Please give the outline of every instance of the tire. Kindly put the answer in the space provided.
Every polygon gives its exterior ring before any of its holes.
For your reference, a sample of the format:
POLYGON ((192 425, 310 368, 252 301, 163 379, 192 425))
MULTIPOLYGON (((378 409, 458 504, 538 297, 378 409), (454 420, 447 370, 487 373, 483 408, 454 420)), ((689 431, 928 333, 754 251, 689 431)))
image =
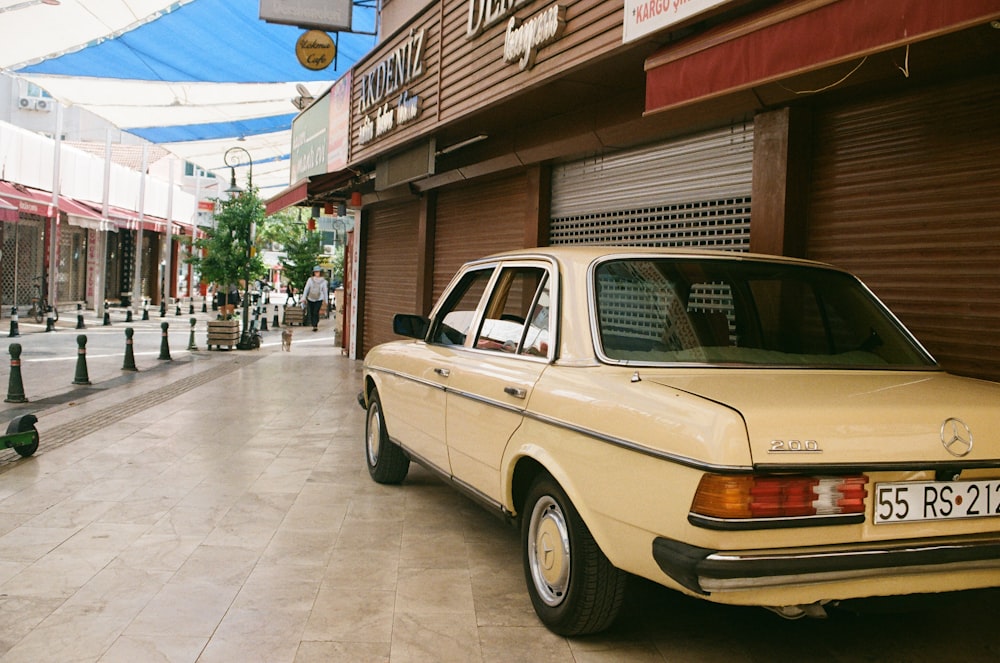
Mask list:
POLYGON ((33 437, 33 442, 27 445, 22 445, 13 447, 16 452, 22 457, 28 457, 32 455, 37 451, 39 444, 39 435, 37 429, 32 425, 33 437))
POLYGON ((32 314, 36 323, 39 324, 44 320, 44 313, 41 309, 41 307, 32 307, 31 311, 29 311, 29 314, 32 314))
POLYGON ((595 633, 606 629, 614 622, 624 602, 627 574, 613 566, 603 553, 567 496, 551 476, 542 473, 534 482, 528 492, 522 516, 521 531, 524 573, 529 595, 538 617, 549 630, 562 636, 575 636, 595 633))
POLYGON ((373 391, 367 411, 365 445, 365 456, 369 474, 376 483, 385 484, 398 484, 404 480, 408 472, 410 460, 399 446, 390 441, 385 424, 383 411, 377 391, 373 391))

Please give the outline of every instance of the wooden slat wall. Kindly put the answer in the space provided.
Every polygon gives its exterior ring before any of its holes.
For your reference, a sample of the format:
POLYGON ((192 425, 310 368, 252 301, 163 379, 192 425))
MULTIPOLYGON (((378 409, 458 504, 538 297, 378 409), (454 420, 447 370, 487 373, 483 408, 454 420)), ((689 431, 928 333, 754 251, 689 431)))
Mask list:
MULTIPOLYGON (((598 0, 573 0, 558 3, 566 8, 566 25, 562 36, 553 43, 539 49, 534 66, 522 72, 516 63, 505 63, 503 57, 506 21, 501 21, 473 39, 467 39, 468 0, 443 0, 442 31, 441 99, 440 112, 442 121, 449 121, 537 84, 584 62, 600 58, 602 54, 621 46, 623 4, 598 0)), ((547 8, 548 4, 540 2, 529 2, 514 15, 520 20, 527 19, 547 8)))
MULTIPOLYGON (((358 65, 352 84, 351 160, 356 163, 390 151, 435 128, 490 105, 517 92, 524 92, 585 62, 594 60, 622 45, 623 3, 603 0, 569 0, 558 3, 566 9, 566 27, 561 37, 538 51, 534 66, 522 72, 516 63, 504 63, 503 50, 506 21, 502 21, 470 40, 466 37, 469 0, 440 0, 428 8, 413 24, 414 29, 425 28, 424 73, 405 89, 420 95, 420 114, 418 118, 363 146, 357 143, 361 116, 359 80, 398 46, 410 33, 405 29, 382 44, 358 65)), ((520 8, 515 15, 520 20, 527 19, 547 8, 547 3, 534 1, 520 8)), ((397 93, 387 100, 394 104, 398 97, 397 93)))
POLYGON ((857 103, 844 104, 819 111, 815 118, 813 187, 808 215, 807 256, 848 268, 863 278, 950 372, 1000 381, 1000 213, 1000 76, 990 76, 857 103))
POLYGON ((399 338, 392 334, 392 318, 397 313, 420 313, 416 306, 415 284, 417 280, 418 255, 416 238, 419 210, 416 202, 383 207, 372 211, 370 225, 366 233, 365 291, 362 306, 363 324, 361 356, 375 345, 399 338))
POLYGON ((466 262, 489 254, 523 247, 525 232, 524 210, 527 204, 526 176, 523 172, 475 185, 466 185, 440 191, 437 200, 434 255, 433 295, 435 303, 460 266, 466 262))
MULTIPOLYGON (((352 80, 351 161, 356 162, 384 152, 411 139, 417 135, 426 133, 437 124, 439 96, 438 84, 439 74, 441 35, 438 11, 432 7, 413 22, 413 30, 424 30, 423 62, 423 73, 413 81, 385 99, 385 103, 396 104, 403 89, 419 97, 419 115, 414 119, 397 127, 384 136, 378 137, 363 146, 357 141, 363 116, 360 111, 360 79, 390 53, 398 48, 405 39, 409 38, 409 30, 380 45, 363 63, 358 64, 352 80)), ((374 116, 375 109, 367 109, 367 115, 374 116)))

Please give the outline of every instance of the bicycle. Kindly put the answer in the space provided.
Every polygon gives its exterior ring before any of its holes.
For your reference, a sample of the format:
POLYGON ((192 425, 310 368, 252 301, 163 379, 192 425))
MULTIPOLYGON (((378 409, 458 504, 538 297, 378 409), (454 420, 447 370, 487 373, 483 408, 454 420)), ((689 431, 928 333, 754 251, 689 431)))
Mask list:
POLYGON ((31 299, 31 305, 26 314, 27 317, 32 317, 36 323, 41 323, 46 320, 48 311, 52 309, 54 321, 58 321, 59 317, 58 308, 52 307, 45 298, 41 296, 41 287, 36 282, 35 287, 36 294, 31 299))

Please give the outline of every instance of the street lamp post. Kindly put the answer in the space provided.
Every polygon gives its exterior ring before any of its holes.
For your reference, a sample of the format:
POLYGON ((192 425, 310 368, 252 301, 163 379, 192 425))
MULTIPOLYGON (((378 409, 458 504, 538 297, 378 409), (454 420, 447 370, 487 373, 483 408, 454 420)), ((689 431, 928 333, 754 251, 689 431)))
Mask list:
MULTIPOLYGON (((254 339, 250 329, 249 311, 251 250, 253 243, 254 236, 253 220, 247 223, 245 242, 244 279, 244 292, 242 310, 242 332, 240 340, 236 346, 240 349, 252 349, 254 345, 254 339)), ((231 181, 230 186, 225 192, 230 195, 239 195, 244 192, 236 183, 235 167, 244 163, 243 156, 248 166, 248 188, 252 189, 252 173, 253 163, 250 153, 244 148, 236 146, 227 150, 224 155, 224 163, 231 169, 231 181)))

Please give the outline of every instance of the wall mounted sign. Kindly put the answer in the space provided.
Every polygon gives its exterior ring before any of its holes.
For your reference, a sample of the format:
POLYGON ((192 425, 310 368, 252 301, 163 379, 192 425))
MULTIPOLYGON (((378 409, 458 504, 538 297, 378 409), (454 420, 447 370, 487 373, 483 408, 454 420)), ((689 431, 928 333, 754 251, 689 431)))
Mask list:
POLYGON ((401 44, 364 74, 359 79, 359 109, 364 116, 360 121, 358 144, 364 145, 388 133, 398 126, 414 120, 419 114, 419 96, 405 88, 423 73, 424 29, 411 31, 401 44))
POLYGON ((517 62, 521 71, 532 67, 539 48, 554 42, 560 37, 565 27, 565 7, 554 5, 524 21, 519 25, 516 18, 511 17, 508 22, 505 36, 504 53, 504 60, 510 63, 517 62))
POLYGON ((336 46, 333 40, 327 33, 320 30, 308 30, 300 36, 296 43, 296 56, 301 65, 311 70, 322 70, 329 66, 333 61, 336 55, 336 46))
POLYGON ((625 0, 624 11, 623 44, 664 29, 692 17, 703 13, 729 2, 731 0, 625 0))
POLYGON ((518 10, 530 4, 534 0, 468 0, 468 10, 466 30, 466 38, 470 40, 477 37, 489 28, 506 20, 507 24, 505 34, 503 56, 504 61, 511 63, 517 62, 521 71, 531 68, 534 64, 538 49, 555 41, 560 37, 565 27, 565 8, 554 5, 520 22, 514 15, 518 10))

